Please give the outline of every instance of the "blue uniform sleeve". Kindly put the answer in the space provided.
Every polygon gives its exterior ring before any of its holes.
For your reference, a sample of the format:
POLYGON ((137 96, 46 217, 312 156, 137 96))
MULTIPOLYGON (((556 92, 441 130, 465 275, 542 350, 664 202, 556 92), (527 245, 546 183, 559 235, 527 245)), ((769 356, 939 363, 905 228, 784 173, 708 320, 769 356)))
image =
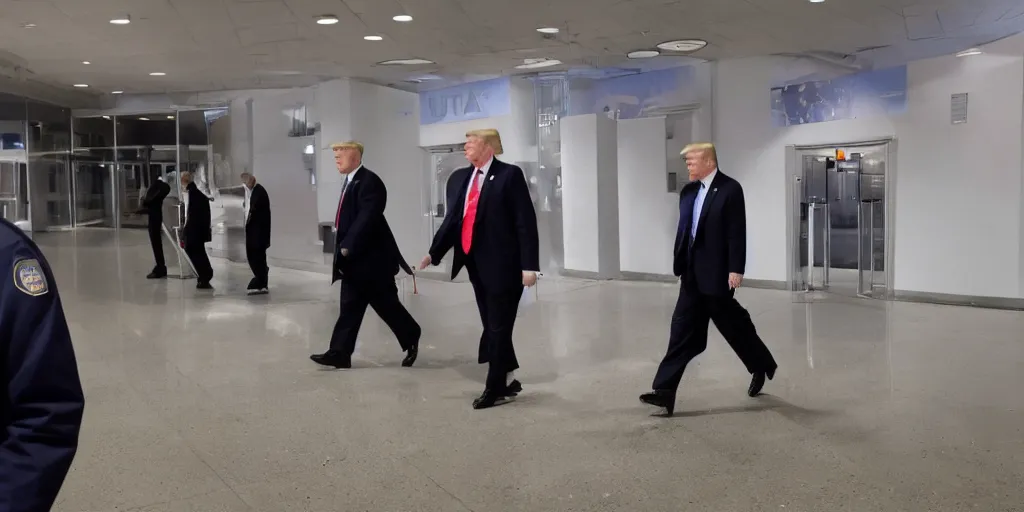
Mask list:
POLYGON ((26 240, 12 241, 8 238, 0 249, 0 271, 8 274, 0 276, 0 370, 0 389, 4 389, 0 443, 0 512, 37 512, 50 510, 76 453, 84 406, 84 398, 66 319, 50 270, 41 254, 26 240))

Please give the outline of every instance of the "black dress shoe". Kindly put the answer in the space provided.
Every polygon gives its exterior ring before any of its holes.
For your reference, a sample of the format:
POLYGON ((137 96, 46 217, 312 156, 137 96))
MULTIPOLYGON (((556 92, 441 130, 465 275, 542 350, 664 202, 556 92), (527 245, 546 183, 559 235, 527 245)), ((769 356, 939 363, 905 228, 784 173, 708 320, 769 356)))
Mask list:
POLYGON ((163 279, 167 277, 167 273, 166 269, 155 269, 145 277, 148 279, 163 279))
POLYGON ((666 417, 670 417, 673 415, 676 398, 676 394, 674 391, 662 390, 654 390, 653 392, 644 394, 640 396, 640 399, 643 403, 666 409, 666 417))
POLYGON ((757 372, 753 373, 751 382, 748 391, 748 396, 755 397, 760 394, 766 381, 766 378, 770 380, 774 378, 776 367, 766 372, 757 372))
POLYGON ((337 369, 351 369, 351 359, 340 355, 333 354, 329 353, 311 355, 310 359, 320 365, 333 367, 337 369))
POLYGON ((513 397, 518 395, 518 393, 521 393, 523 389, 522 384, 516 378, 507 386, 505 396, 509 397, 513 397))
POLYGON ((407 351, 407 356, 403 359, 402 364, 403 367, 411 367, 415 362, 418 356, 418 342, 410 346, 410 347, 407 351))
POLYGON ((509 398, 501 392, 496 391, 489 389, 485 389, 481 396, 473 401, 473 408, 477 410, 489 408, 506 403, 509 398))
POLYGON ((196 288, 196 289, 201 290, 211 290, 213 289, 212 285, 208 282, 198 282, 196 288))

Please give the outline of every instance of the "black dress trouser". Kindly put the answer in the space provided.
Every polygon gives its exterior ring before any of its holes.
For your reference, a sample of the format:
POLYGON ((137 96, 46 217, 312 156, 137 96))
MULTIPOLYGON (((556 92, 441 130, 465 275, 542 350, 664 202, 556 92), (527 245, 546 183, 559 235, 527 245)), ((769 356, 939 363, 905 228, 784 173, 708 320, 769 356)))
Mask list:
POLYGON ((256 284, 261 287, 266 287, 268 283, 269 269, 267 261, 267 249, 261 244, 250 243, 247 238, 246 245, 246 255, 248 263, 256 281, 256 284))
POLYGON ((507 387, 507 374, 519 368, 513 342, 513 332, 519 304, 523 292, 521 287, 495 291, 489 290, 483 285, 473 265, 469 265, 467 268, 482 321, 483 330, 479 352, 478 363, 489 363, 486 384, 486 388, 502 393, 507 387))
POLYGON ((341 283, 339 316, 333 331, 330 343, 330 352, 339 354, 344 357, 351 357, 354 351, 359 330, 368 306, 373 308, 376 313, 395 335, 403 351, 407 351, 412 346, 418 342, 422 329, 401 302, 398 296, 398 290, 393 276, 384 276, 379 278, 363 279, 343 279, 341 283))
POLYGON ((162 218, 154 215, 150 213, 148 223, 148 232, 155 260, 155 268, 166 271, 166 264, 162 246, 162 218))
POLYGON ((194 267, 197 274, 197 279, 199 283, 209 283, 212 279, 214 272, 210 260, 203 242, 194 242, 187 239, 186 237, 184 250, 194 267))
POLYGON ((772 355, 759 336, 748 312, 734 298, 734 290, 722 296, 705 295, 696 290, 687 290, 685 285, 681 285, 671 324, 668 350, 660 365, 653 383, 653 390, 677 390, 687 364, 706 349, 709 321, 712 321, 743 363, 749 373, 774 371, 777 365, 772 355))

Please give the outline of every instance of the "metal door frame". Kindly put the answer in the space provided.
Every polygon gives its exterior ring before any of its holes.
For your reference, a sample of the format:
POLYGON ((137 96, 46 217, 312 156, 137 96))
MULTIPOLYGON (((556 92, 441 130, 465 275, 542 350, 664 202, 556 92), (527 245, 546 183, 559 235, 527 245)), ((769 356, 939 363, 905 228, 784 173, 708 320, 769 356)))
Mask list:
POLYGON ((788 288, 794 291, 797 275, 800 271, 797 256, 799 249, 800 236, 799 199, 796 195, 794 184, 797 177, 802 175, 802 159, 798 158, 798 151, 809 151, 831 149, 846 149, 884 145, 886 149, 884 216, 885 216, 883 242, 885 246, 884 262, 885 268, 884 272, 886 284, 885 293, 871 296, 883 300, 894 300, 895 296, 894 266, 896 210, 895 205, 898 164, 898 146, 896 137, 881 137, 844 142, 812 144, 794 144, 786 146, 785 159, 786 170, 785 177, 787 238, 786 254, 787 268, 786 275, 788 288))

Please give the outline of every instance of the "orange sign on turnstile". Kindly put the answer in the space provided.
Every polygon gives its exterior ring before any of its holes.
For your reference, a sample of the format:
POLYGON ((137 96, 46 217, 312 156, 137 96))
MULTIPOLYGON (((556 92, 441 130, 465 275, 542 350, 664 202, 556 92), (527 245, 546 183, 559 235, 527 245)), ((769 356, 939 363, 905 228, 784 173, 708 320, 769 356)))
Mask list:
POLYGON ((839 161, 844 161, 845 159, 845 151, 841 149, 837 149, 836 152, 836 160, 839 161))

